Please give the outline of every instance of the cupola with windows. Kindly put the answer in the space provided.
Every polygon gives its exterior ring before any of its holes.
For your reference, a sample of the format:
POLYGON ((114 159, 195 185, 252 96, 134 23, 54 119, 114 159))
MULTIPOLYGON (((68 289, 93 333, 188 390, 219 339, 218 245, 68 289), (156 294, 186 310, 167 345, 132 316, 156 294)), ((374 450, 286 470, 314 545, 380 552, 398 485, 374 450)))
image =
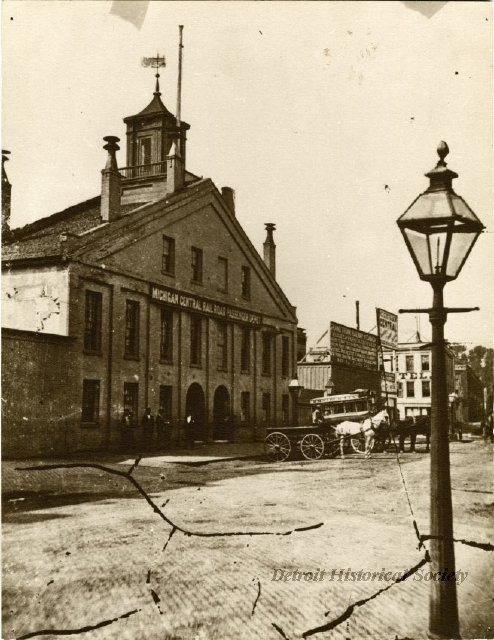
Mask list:
POLYGON ((166 107, 162 101, 158 85, 151 102, 138 114, 124 118, 124 122, 127 127, 127 167, 120 170, 123 177, 129 179, 162 175, 166 175, 166 158, 170 151, 173 141, 176 140, 182 160, 185 165, 186 153, 186 134, 191 125, 184 122, 177 122, 176 118, 166 107))
POLYGON ((182 27, 180 28, 179 60, 177 98, 177 111, 176 116, 170 112, 161 99, 159 67, 165 66, 165 59, 158 54, 152 58, 144 58, 143 65, 156 68, 156 84, 152 100, 144 109, 135 115, 124 118, 127 129, 127 166, 119 169, 122 179, 122 203, 145 202, 158 199, 196 180, 198 177, 186 171, 186 138, 190 125, 181 120, 181 77, 182 27))

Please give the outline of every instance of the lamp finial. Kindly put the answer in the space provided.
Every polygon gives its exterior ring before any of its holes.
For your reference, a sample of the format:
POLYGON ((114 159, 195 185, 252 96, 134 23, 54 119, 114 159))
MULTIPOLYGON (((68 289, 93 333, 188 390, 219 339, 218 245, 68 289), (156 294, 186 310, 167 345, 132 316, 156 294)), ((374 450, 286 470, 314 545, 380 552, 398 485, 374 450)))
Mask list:
POLYGON ((446 162, 445 164, 444 159, 449 153, 449 148, 446 142, 444 141, 440 141, 437 148, 437 152, 439 156, 440 159, 438 163, 438 166, 446 166, 446 162))

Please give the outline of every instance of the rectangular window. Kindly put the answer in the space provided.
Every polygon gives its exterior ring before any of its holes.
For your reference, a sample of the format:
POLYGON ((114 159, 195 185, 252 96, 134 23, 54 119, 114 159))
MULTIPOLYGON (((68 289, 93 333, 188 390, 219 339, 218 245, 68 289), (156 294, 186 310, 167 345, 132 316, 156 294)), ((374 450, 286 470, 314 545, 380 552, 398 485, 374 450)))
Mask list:
POLYGON ((290 373, 289 348, 289 338, 286 336, 282 336, 282 352, 281 369, 281 373, 282 377, 288 377, 290 373))
POLYGON ((430 354, 422 354, 421 357, 421 361, 422 371, 430 371, 430 354))
POLYGON ((428 380, 422 380, 422 397, 426 398, 431 396, 431 392, 430 381, 428 380))
POLYGON ((140 138, 139 143, 139 165, 146 165, 151 164, 151 137, 143 137, 145 138, 140 138))
POLYGON ((262 375, 271 375, 271 346, 272 338, 271 334, 267 333, 262 333, 262 375))
POLYGON ((99 421, 100 387, 100 380, 83 379, 82 402, 82 408, 81 421, 84 423, 90 423, 97 424, 99 421))
POLYGON ((168 385, 160 385, 159 392, 159 406, 161 410, 164 420, 171 420, 172 416, 172 386, 168 385))
POLYGON ((169 309, 163 307, 161 308, 160 339, 160 359, 171 362, 173 358, 173 312, 169 309))
POLYGON ((262 393, 262 405, 263 417, 263 421, 265 425, 269 425, 271 420, 271 395, 268 393, 262 393))
POLYGON ((192 247, 191 250, 191 281, 193 282, 202 284, 203 276, 203 252, 200 248, 192 247))
POLYGON ((217 366, 218 370, 227 370, 228 358, 228 326, 226 323, 218 321, 217 323, 217 366))
POLYGON ((414 381, 407 381, 406 384, 406 393, 407 397, 411 398, 414 397, 415 393, 414 388, 414 381))
POLYGON ((137 425, 139 420, 138 407, 138 383, 124 383, 124 410, 128 410, 130 412, 131 422, 133 425, 137 425))
POLYGON ((241 277, 241 294, 243 298, 249 300, 251 296, 251 277, 250 268, 246 266, 242 266, 241 277))
POLYGON ((247 373, 250 371, 251 347, 251 331, 249 327, 241 327, 241 350, 240 354, 241 358, 241 371, 247 373))
POLYGON ((84 349, 87 351, 99 352, 101 348, 102 307, 102 294, 99 292, 86 290, 85 311, 84 344, 84 349))
POLYGON ((246 423, 250 422, 250 392, 241 392, 240 400, 241 418, 241 422, 246 423))
POLYGON ((228 291, 228 260, 222 257, 218 257, 218 290, 225 293, 228 291))
POLYGON ((138 301, 128 300, 126 302, 125 331, 125 356, 138 357, 139 353, 139 325, 140 305, 138 301))
POLYGON ((406 355, 405 358, 405 364, 406 372, 413 372, 414 370, 414 356, 412 355, 406 355))
POLYGON ((191 365, 200 366, 202 357, 202 319, 198 316, 190 316, 190 361, 191 365))
POLYGON ((284 425, 288 425, 290 421, 289 410, 289 395, 287 394, 283 394, 282 397, 282 417, 283 423, 284 425))
POLYGON ((398 383, 397 393, 397 397, 402 398, 403 398, 404 390, 404 386, 402 382, 398 383))
POLYGON ((163 236, 162 263, 162 272, 173 275, 175 272, 175 240, 172 238, 167 236, 163 236))

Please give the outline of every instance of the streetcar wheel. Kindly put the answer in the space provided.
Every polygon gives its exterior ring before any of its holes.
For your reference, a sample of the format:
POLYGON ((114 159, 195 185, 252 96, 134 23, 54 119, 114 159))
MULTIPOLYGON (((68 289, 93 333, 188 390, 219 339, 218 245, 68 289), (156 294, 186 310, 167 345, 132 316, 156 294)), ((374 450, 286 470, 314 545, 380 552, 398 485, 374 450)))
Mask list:
MULTIPOLYGON (((365 438, 362 434, 361 436, 351 438, 351 446, 355 452, 361 454, 365 454, 365 438)), ((370 451, 374 449, 376 441, 374 439, 371 446, 370 451)))
POLYGON ((300 449, 302 454, 306 459, 313 460, 320 459, 324 452, 324 443, 321 437, 317 434, 307 434, 302 440, 300 444, 300 449))
POLYGON ((351 440, 351 445, 353 449, 356 453, 363 454, 365 453, 365 440, 364 436, 361 436, 357 437, 352 437, 351 440))
POLYGON ((382 450, 383 452, 387 452, 389 449, 391 445, 391 436, 387 435, 385 438, 382 442, 382 450))
POLYGON ((265 448, 266 454, 271 461, 284 461, 290 456, 291 450, 291 442, 285 434, 278 432, 274 432, 265 437, 265 448))

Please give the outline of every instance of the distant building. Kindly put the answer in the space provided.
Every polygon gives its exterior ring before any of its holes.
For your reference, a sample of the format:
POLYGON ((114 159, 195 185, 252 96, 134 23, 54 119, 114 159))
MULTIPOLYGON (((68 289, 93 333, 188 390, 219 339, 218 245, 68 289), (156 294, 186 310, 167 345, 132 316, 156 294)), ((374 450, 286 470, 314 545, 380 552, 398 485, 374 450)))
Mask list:
POLYGON ((455 389, 457 396, 456 416, 457 420, 463 423, 474 422, 480 422, 484 416, 484 387, 483 383, 468 364, 459 362, 455 366, 455 389))
MULTIPOLYGON (((395 366, 397 382, 397 403, 400 419, 404 419, 411 416, 430 415, 431 407, 431 350, 427 343, 419 341, 412 343, 399 343, 396 350, 396 361, 395 366)), ((448 394, 453 392, 455 388, 454 359, 454 353, 446 347, 446 362, 448 394)))
POLYGON ((309 349, 303 358, 299 360, 297 368, 299 383, 307 390, 317 390, 322 395, 326 392, 337 394, 348 393, 358 389, 367 389, 375 394, 376 398, 381 398, 381 373, 379 369, 378 344, 377 336, 332 322, 330 327, 320 339, 317 345, 309 349))
POLYGON ((2 319, 3 451, 5 456, 65 453, 80 450, 101 450, 120 446, 124 412, 132 417, 132 438, 139 447, 143 434, 140 424, 146 406, 155 414, 161 408, 172 443, 183 443, 185 416, 194 416, 194 439, 204 441, 262 439, 264 427, 289 423, 294 413, 288 382, 296 375, 296 360, 305 336, 297 327, 296 312, 275 279, 276 249, 273 237, 274 224, 268 222, 263 261, 235 217, 234 190, 224 187, 220 192, 209 178, 199 178, 186 169, 186 135, 190 125, 179 121, 164 107, 158 85, 150 104, 138 114, 127 118, 127 166, 117 168, 118 138, 106 137, 107 163, 102 172, 101 195, 18 229, 10 229, 10 183, 3 167, 3 315, 2 319))

